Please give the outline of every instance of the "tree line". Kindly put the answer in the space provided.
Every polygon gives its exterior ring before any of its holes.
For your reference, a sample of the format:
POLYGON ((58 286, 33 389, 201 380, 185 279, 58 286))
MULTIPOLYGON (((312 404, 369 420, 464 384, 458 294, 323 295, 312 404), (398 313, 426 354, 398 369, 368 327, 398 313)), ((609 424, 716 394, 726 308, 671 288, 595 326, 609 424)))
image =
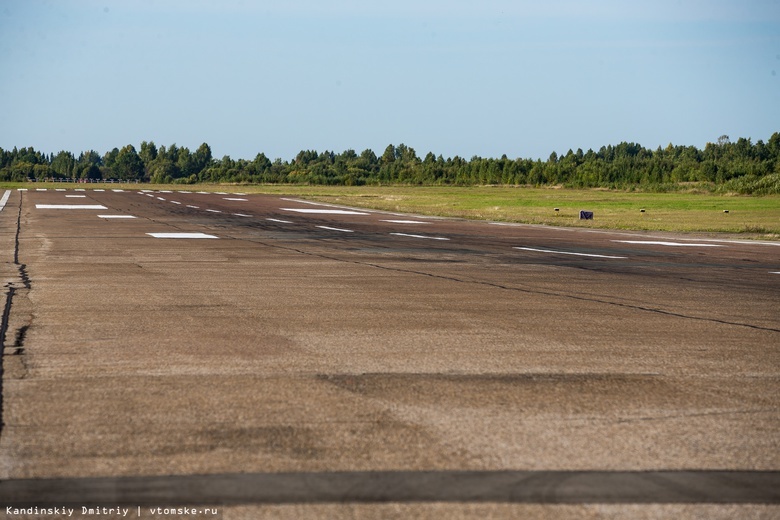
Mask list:
POLYGON ((351 149, 342 152, 302 150, 292 160, 270 159, 262 152, 253 159, 213 158, 210 146, 204 142, 194 151, 175 145, 157 147, 154 142, 142 142, 138 150, 132 145, 116 148, 102 155, 92 150, 81 152, 77 157, 70 150, 48 155, 32 148, 5 150, 0 147, 0 181, 18 181, 52 179, 115 180, 160 183, 280 183, 334 185, 531 185, 535 186, 560 185, 568 187, 664 190, 676 189, 689 183, 700 183, 714 190, 759 194, 780 194, 780 133, 776 132, 765 142, 742 138, 732 141, 725 134, 702 149, 691 146, 670 145, 652 150, 635 143, 623 142, 584 152, 580 149, 560 155, 553 151, 547 160, 518 158, 444 157, 430 152, 421 158, 414 149, 403 144, 388 146, 380 156, 367 149, 358 154, 351 149))

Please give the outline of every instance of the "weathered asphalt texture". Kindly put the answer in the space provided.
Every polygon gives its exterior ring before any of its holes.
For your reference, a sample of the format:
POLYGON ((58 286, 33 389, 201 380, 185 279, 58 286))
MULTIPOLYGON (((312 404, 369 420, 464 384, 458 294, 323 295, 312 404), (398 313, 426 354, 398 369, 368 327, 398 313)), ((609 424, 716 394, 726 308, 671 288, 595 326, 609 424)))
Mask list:
POLYGON ((61 503, 224 504, 226 517, 356 516, 360 517, 583 516, 599 503, 617 516, 659 510, 685 516, 778 514, 778 471, 780 467, 780 272, 780 245, 667 234, 617 233, 387 215, 300 213, 290 209, 336 209, 277 197, 187 193, 85 192, 13 192, 0 216, 0 275, 4 286, 2 417, 0 440, 0 504, 61 503), (205 232, 219 239, 156 239, 146 233, 205 232), (101 204, 106 210, 38 209, 35 204, 101 204), (136 219, 99 218, 108 214, 134 215, 136 219))

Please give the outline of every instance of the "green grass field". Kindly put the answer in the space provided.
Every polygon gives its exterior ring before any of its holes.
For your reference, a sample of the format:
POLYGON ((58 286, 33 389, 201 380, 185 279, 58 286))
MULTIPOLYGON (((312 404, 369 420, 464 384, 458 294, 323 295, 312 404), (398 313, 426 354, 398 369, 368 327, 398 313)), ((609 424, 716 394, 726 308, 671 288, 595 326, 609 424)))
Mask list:
MULTIPOLYGON (((421 214, 524 223, 596 228, 695 232, 738 233, 751 238, 780 239, 780 196, 746 196, 687 193, 659 193, 515 187, 347 187, 276 185, 231 186, 225 185, 198 185, 194 186, 126 184, 120 186, 126 189, 157 189, 219 191, 234 191, 294 196, 341 205, 421 214), (578 218, 580 210, 594 211, 594 220, 581 222, 578 218)), ((77 187, 72 184, 17 184, 5 183, 0 188, 37 187, 77 187)), ((88 188, 118 188, 117 184, 92 184, 77 186, 88 188)))

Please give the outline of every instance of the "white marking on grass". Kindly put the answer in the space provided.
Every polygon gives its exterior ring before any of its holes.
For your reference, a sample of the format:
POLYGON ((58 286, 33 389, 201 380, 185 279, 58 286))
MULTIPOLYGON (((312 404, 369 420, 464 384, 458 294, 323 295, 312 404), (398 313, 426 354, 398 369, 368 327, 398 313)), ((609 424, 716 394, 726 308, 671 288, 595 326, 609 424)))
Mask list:
POLYGON ((623 240, 611 240, 614 242, 642 245, 657 245, 679 247, 725 247, 717 244, 687 243, 674 242, 660 241, 645 241, 623 240))
POLYGON ((209 209, 204 210, 208 212, 218 213, 222 213, 223 212, 219 210, 209 209))
POLYGON ((248 199, 242 198, 224 198, 224 200, 231 201, 248 201, 248 199))
POLYGON ((137 217, 130 215, 96 215, 100 218, 109 219, 136 219, 137 217))
POLYGON ((418 221, 414 220, 381 220, 379 221, 385 222, 403 224, 429 224, 429 222, 418 221))
POLYGON ((281 210, 286 211, 290 211, 302 213, 313 214, 328 214, 351 215, 368 215, 368 213, 361 212, 349 210, 331 209, 319 209, 297 208, 280 208, 281 210))
POLYGON ((283 223, 293 223, 293 222, 285 220, 278 219, 272 218, 266 218, 266 220, 274 222, 283 223))
POLYGON ((572 252, 553 250, 542 249, 525 247, 514 247, 514 249, 554 254, 558 254, 579 256, 599 258, 614 259, 623 259, 628 258, 621 256, 611 256, 607 255, 591 254, 572 252))
POLYGON ((390 235, 400 236, 407 237, 423 239, 440 240, 446 241, 451 239, 448 238, 442 237, 437 237, 421 235, 401 233, 390 233, 390 235))
POLYGON ((11 191, 10 190, 6 190, 2 198, 0 198, 0 211, 2 211, 6 204, 9 199, 11 191))
POLYGON ((315 226, 318 228, 335 231, 353 233, 351 232, 355 232, 353 230, 338 228, 326 226, 315 226))
POLYGON ((172 233, 145 233, 155 238, 185 239, 217 239, 218 237, 211 235, 196 232, 192 233, 182 232, 176 232, 172 233))
POLYGON ((109 208, 102 205, 78 205, 56 204, 36 204, 36 209, 65 209, 74 210, 78 209, 93 210, 104 210, 109 208))

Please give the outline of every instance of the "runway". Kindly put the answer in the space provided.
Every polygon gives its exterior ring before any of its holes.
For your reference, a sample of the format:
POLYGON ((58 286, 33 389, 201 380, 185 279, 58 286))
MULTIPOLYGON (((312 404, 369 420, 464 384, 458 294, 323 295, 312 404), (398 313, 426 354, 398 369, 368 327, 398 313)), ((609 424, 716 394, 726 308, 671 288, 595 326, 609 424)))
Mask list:
POLYGON ((704 518, 725 503, 741 512, 778 512, 776 487, 780 463, 780 243, 742 240, 724 236, 587 230, 403 215, 236 192, 69 191, 11 191, 0 214, 0 246, 7 311, 4 315, 0 503, 29 503, 30 493, 44 486, 52 503, 89 488, 95 501, 105 500, 100 481, 122 490, 121 503, 196 504, 203 493, 182 492, 178 483, 197 477, 218 490, 239 478, 245 491, 239 500, 224 500, 226 515, 260 515, 275 505, 290 513, 339 514, 346 508, 401 504, 411 516, 436 517, 423 503, 451 503, 463 516, 469 511, 505 516, 532 514, 576 517, 597 503, 618 511, 637 503, 645 508, 694 507, 704 518), (679 489, 628 486, 615 492, 614 480, 656 482, 669 478, 679 489), (351 477, 380 483, 361 495, 349 495, 351 477), (570 473, 595 484, 585 490, 565 486, 570 473), (455 477, 460 489, 481 488, 483 495, 447 492, 455 477), (723 472, 743 483, 724 495, 723 472), (324 494, 321 485, 303 485, 340 474, 324 494), (399 475, 420 485, 388 487, 399 475), (262 491, 296 481, 290 493, 262 491), (169 494, 149 494, 156 484, 169 494))

